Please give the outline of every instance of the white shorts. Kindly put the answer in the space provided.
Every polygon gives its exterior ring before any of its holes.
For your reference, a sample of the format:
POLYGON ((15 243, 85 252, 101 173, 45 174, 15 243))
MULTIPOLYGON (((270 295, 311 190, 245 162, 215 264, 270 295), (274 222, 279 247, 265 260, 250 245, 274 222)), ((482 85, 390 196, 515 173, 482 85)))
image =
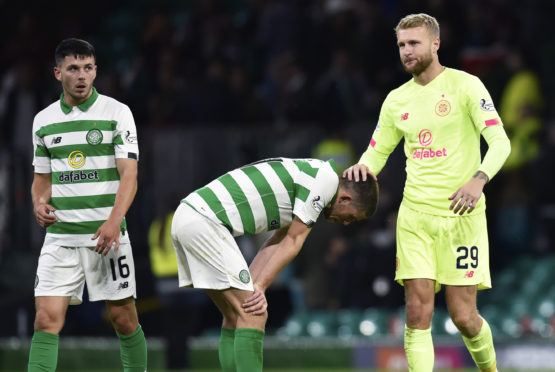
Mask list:
POLYGON ((77 305, 82 303, 82 298, 85 282, 87 286, 89 301, 112 300, 118 300, 136 296, 135 272, 131 244, 120 244, 117 253, 112 248, 105 257, 94 251, 92 247, 65 247, 57 245, 47 244, 42 247, 39 258, 35 283, 35 297, 44 296, 65 296, 70 297, 70 305, 77 305))
POLYGON ((177 254, 178 264, 179 286, 184 287, 191 286, 195 288, 222 290, 232 287, 243 290, 253 291, 253 286, 248 266, 235 240, 229 231, 222 225, 215 222, 200 214, 187 204, 181 203, 174 214, 171 232, 174 246, 177 254))

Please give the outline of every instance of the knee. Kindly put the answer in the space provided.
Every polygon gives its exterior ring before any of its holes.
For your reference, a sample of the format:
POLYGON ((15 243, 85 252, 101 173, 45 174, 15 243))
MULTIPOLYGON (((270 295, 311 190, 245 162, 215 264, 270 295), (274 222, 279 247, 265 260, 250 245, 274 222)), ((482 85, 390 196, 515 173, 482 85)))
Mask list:
POLYGON ((433 304, 428 304, 421 302, 418 298, 414 298, 407 301, 406 306, 406 322, 408 327, 411 328, 426 329, 430 327, 432 315, 433 315, 433 304))
POLYGON ((472 331, 476 328, 480 329, 479 328, 479 316, 471 311, 454 310, 456 311, 452 311, 450 315, 452 320, 455 325, 463 334, 470 333, 475 333, 472 331))
POLYGON ((227 312, 221 315, 223 315, 223 321, 222 326, 225 328, 232 328, 232 329, 236 328, 237 320, 237 315, 233 312, 227 312))
POLYGON ((50 312, 44 309, 37 309, 34 325, 34 329, 50 333, 57 334, 60 332, 63 327, 64 323, 64 316, 50 312))
POLYGON ((109 315, 114 328, 118 333, 124 335, 128 335, 132 333, 137 330, 138 326, 138 321, 136 317, 133 313, 127 312, 113 312, 109 315))
POLYGON ((268 318, 268 311, 266 311, 262 314, 256 315, 242 311, 238 316, 240 319, 240 324, 245 327, 251 328, 264 329, 268 318))

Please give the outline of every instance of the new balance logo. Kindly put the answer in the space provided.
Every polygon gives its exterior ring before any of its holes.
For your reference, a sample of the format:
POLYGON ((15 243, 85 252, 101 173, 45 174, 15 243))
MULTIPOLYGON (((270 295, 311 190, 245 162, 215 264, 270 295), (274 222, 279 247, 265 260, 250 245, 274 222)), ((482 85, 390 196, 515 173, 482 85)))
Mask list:
POLYGON ((54 137, 52 140, 51 144, 59 144, 61 142, 62 138, 61 136, 57 137, 54 137))
POLYGON ((472 278, 474 273, 474 272, 472 269, 471 271, 467 271, 464 276, 464 278, 472 278))
POLYGON ((403 121, 408 119, 409 113, 405 113, 401 115, 401 120, 403 120, 403 121))
POLYGON ((118 288, 117 288, 118 290, 123 289, 129 288, 128 287, 128 281, 126 281, 124 282, 119 284, 118 288))

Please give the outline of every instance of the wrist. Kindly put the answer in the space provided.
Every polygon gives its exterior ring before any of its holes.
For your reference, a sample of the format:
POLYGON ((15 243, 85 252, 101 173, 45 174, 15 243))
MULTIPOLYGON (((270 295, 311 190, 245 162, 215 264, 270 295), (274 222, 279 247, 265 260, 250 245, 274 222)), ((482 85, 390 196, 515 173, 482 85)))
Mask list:
POLYGON ((487 175, 487 174, 480 170, 478 170, 472 177, 482 181, 484 185, 488 183, 489 182, 489 178, 487 175))
POLYGON ((253 283, 253 287, 261 291, 261 292, 265 292, 266 288, 266 287, 261 284, 261 283, 255 282, 257 283, 253 283))

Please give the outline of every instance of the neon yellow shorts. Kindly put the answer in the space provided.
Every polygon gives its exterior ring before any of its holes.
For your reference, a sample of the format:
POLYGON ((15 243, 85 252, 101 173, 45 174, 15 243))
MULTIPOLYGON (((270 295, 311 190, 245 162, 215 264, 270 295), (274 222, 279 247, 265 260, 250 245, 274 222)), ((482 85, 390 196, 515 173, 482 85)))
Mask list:
POLYGON ((412 279, 421 278, 432 279, 436 281, 436 293, 440 288, 440 284, 456 286, 478 285, 478 289, 486 289, 491 288, 491 281, 489 267, 489 251, 487 227, 485 212, 462 216, 456 215, 447 217, 422 213, 406 207, 401 204, 399 211, 397 223, 397 256, 395 280, 403 286, 403 279, 412 279))

